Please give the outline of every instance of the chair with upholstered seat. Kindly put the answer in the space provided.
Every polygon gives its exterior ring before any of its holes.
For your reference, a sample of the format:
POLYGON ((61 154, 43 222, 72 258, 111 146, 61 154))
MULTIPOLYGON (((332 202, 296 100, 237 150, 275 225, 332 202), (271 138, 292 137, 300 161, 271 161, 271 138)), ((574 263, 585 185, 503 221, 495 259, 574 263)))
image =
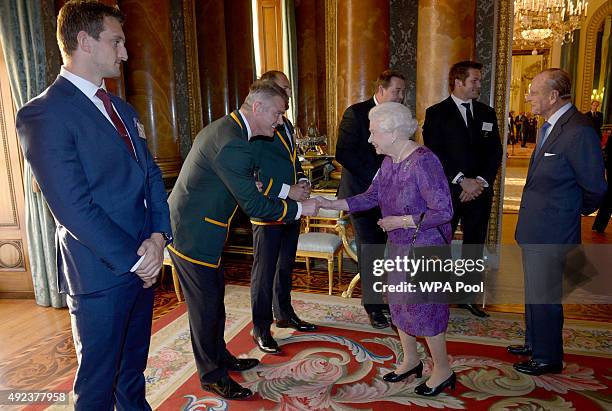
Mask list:
MULTIPOLYGON (((339 285, 341 281, 342 269, 342 257, 343 243, 338 231, 338 226, 337 222, 340 217, 340 211, 332 210, 321 209, 316 217, 305 217, 305 232, 300 234, 297 249, 296 256, 305 258, 307 272, 310 277, 310 258, 317 258, 327 260, 329 280, 329 295, 332 295, 333 283, 334 260, 337 256, 338 261, 339 285)), ((326 195, 325 198, 335 199, 335 197, 326 195)))

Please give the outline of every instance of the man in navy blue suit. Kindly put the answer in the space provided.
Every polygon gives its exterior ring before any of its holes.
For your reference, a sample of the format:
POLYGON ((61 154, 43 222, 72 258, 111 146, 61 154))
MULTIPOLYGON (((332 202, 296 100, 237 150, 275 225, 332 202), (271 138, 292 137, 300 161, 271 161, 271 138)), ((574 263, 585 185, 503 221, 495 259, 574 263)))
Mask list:
POLYGON ((525 345, 509 346, 508 350, 511 354, 529 356, 529 360, 515 363, 514 368, 520 372, 531 375, 537 375, 562 372, 563 366, 563 351, 562 330, 563 326, 562 287, 567 254, 574 247, 581 242, 581 215, 588 215, 597 209, 606 191, 603 160, 598 138, 588 118, 579 112, 571 102, 571 79, 565 71, 554 68, 545 70, 533 79, 527 101, 531 104, 533 113, 542 116, 545 121, 538 133, 535 150, 532 155, 522 196, 515 236, 521 248, 525 283, 525 345))
POLYGON ((67 295, 78 364, 74 386, 76 410, 151 410, 146 400, 144 375, 150 341, 154 284, 160 271, 163 258, 163 249, 170 237, 169 213, 161 174, 147 148, 144 129, 133 107, 105 90, 104 78, 119 77, 121 62, 127 60, 124 34, 122 30, 123 14, 116 8, 96 2, 70 1, 59 12, 57 36, 64 63, 57 79, 47 90, 24 106, 17 114, 17 128, 24 154, 56 220, 56 240, 60 290, 67 295))

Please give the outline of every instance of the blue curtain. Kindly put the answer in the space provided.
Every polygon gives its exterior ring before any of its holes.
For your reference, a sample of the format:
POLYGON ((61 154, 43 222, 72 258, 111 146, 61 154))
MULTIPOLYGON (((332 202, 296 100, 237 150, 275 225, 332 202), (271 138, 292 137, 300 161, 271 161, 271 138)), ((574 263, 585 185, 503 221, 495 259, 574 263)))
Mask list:
MULTIPOLYGON (((47 85, 47 67, 41 3, 40 0, 0 0, 0 41, 7 63, 12 92, 16 107, 20 108, 28 101, 43 91, 47 85)), ((24 183, 28 247, 36 301, 41 306, 66 307, 65 297, 58 292, 57 267, 55 252, 55 223, 46 203, 35 182, 29 165, 25 162, 23 175, 24 183)))

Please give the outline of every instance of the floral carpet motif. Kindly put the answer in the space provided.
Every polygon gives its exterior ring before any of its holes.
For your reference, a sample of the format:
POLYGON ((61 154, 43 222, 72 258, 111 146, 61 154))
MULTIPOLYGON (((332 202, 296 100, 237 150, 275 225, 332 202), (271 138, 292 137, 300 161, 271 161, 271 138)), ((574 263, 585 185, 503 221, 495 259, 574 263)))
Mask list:
MULTIPOLYGON (((419 355, 425 366, 422 380, 412 376, 399 383, 387 383, 381 377, 394 369, 394 364, 402 359, 400 341, 392 330, 372 330, 359 300, 300 293, 293 293, 293 306, 301 317, 321 326, 317 333, 296 333, 292 330, 272 328, 274 336, 283 350, 281 355, 265 355, 255 348, 251 335, 249 288, 240 286, 228 286, 226 290, 226 340, 230 351, 240 357, 255 357, 262 361, 258 367, 243 373, 232 373, 232 377, 255 392, 253 399, 245 401, 226 401, 201 390, 192 355, 186 309, 184 303, 155 323, 146 375, 148 401, 154 409, 194 411, 215 410, 332 410, 341 411, 358 410, 455 409, 482 410, 579 410, 612 409, 612 346, 612 327, 608 323, 567 321, 564 331, 565 351, 565 368, 562 374, 533 377, 516 372, 511 364, 518 358, 506 353, 505 345, 522 342, 522 319, 519 315, 494 313, 486 320, 470 316, 463 310, 452 310, 448 336, 448 349, 451 365, 457 376, 457 388, 433 398, 420 397, 413 393, 414 387, 427 379, 432 366, 424 341, 418 343, 419 355)), ((63 409, 54 405, 48 409, 63 409)))
MULTIPOLYGON (((264 355, 255 348, 250 336, 250 323, 228 343, 229 350, 240 356, 258 357, 263 361, 259 366, 242 374, 233 373, 234 378, 257 393, 252 400, 239 402, 216 398, 201 390, 196 375, 192 375, 175 391, 161 401, 151 385, 147 396, 157 410, 338 410, 398 410, 428 408, 438 409, 501 410, 528 409, 557 410, 612 409, 612 391, 609 386, 612 375, 612 349, 610 345, 612 332, 607 324, 583 324, 576 322, 567 325, 564 334, 566 345, 566 365, 562 374, 534 377, 516 372, 512 365, 517 358, 506 353, 505 345, 523 340, 521 316, 494 313, 491 318, 483 320, 453 311, 449 328, 449 360, 459 379, 456 391, 447 391, 435 398, 426 398, 414 394, 414 388, 429 376, 432 364, 423 340, 418 342, 419 354, 425 366, 423 379, 412 376, 400 383, 387 383, 382 378, 402 357, 400 341, 392 331, 373 332, 358 301, 331 297, 295 293, 293 306, 302 317, 321 325, 318 333, 294 333, 290 330, 273 328, 273 333, 284 353, 278 356, 264 355)), ((225 304, 234 315, 250 317, 248 288, 228 287, 225 304)), ((156 369, 155 374, 163 375, 166 371, 152 366, 153 355, 149 361, 149 370, 156 369)))

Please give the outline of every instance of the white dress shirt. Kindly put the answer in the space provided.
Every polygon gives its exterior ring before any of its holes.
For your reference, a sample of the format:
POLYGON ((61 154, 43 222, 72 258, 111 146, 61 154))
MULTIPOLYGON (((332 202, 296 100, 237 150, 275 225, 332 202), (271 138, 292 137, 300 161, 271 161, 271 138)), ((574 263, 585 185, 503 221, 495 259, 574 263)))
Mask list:
MULTIPOLYGON (((451 97, 457 106, 467 128, 468 125, 467 120, 467 108, 462 104, 468 103, 469 105, 472 116, 474 119, 474 112, 472 100, 463 100, 451 93, 451 97)), ((458 184, 458 180, 465 174, 460 171, 453 179, 451 182, 453 184, 458 184)), ((476 179, 481 181, 485 187, 489 187, 489 183, 481 176, 477 176, 476 179)))

